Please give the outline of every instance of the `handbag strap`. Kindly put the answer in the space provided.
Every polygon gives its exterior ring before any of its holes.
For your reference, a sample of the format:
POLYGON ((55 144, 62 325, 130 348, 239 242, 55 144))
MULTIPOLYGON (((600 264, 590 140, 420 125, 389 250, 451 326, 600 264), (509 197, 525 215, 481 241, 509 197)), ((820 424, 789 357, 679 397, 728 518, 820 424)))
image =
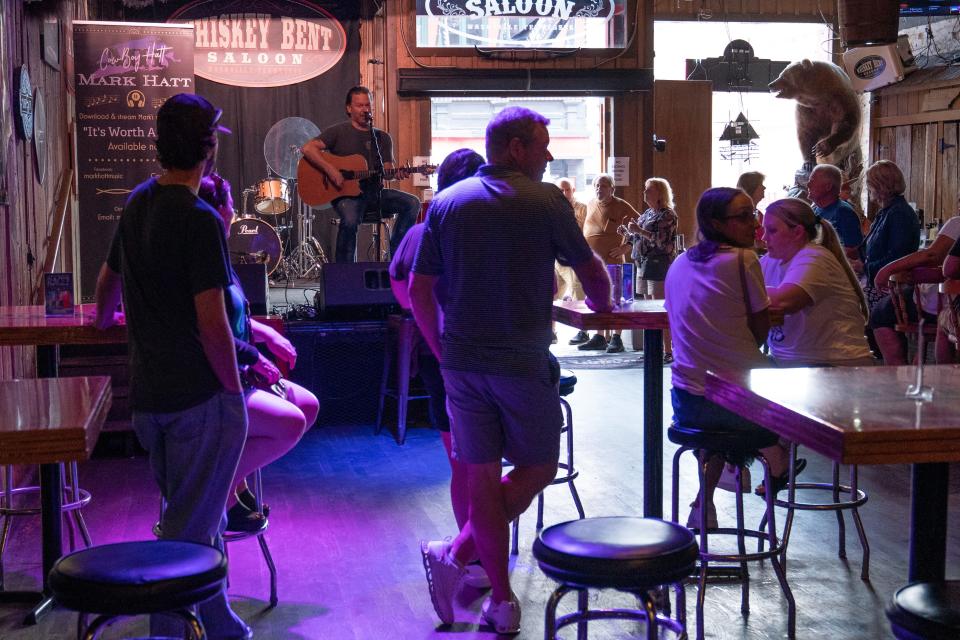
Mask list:
POLYGON ((750 304, 749 291, 747 287, 747 283, 745 269, 744 250, 739 248, 738 249, 738 263, 739 277, 743 293, 743 298, 746 310, 746 317, 749 319, 753 312, 750 304))

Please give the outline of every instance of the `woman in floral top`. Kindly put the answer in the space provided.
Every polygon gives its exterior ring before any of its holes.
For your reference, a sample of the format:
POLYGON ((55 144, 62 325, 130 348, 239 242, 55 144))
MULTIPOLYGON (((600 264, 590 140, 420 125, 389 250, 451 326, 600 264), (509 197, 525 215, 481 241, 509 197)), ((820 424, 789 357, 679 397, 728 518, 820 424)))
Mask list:
MULTIPOLYGON (((633 246, 632 256, 636 265, 638 284, 638 292, 646 299, 664 299, 664 282, 667 271, 675 256, 675 237, 677 233, 678 219, 674 206, 672 189, 666 180, 661 178, 650 178, 645 182, 644 201, 648 208, 642 213, 637 221, 631 221, 627 224, 628 240, 633 246)), ((672 361, 669 331, 664 331, 664 342, 665 362, 672 361)))

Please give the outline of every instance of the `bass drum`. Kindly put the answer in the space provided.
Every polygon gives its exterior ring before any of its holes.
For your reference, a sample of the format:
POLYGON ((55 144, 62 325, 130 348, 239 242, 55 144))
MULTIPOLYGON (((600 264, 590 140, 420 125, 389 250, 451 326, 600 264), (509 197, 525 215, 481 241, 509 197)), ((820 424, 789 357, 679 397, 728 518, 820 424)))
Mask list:
POLYGON ((248 217, 238 219, 231 224, 228 244, 231 262, 245 264, 265 263, 268 275, 273 273, 279 264, 282 253, 282 246, 279 236, 273 226, 262 220, 256 218, 248 217))

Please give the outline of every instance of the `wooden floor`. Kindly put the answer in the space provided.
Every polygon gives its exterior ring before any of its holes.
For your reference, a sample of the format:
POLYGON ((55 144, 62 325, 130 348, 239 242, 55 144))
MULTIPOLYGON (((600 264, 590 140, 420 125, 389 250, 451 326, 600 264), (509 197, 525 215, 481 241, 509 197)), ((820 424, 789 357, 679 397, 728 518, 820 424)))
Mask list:
MULTIPOLYGON (((238 612, 253 626, 257 638, 352 639, 488 638, 496 635, 478 622, 482 593, 467 590, 458 601, 457 623, 450 628, 439 626, 428 597, 418 546, 420 538, 439 538, 455 532, 447 494, 448 471, 438 435, 424 427, 411 429, 405 446, 397 446, 387 431, 375 437, 371 426, 314 428, 291 454, 265 471, 266 499, 272 507, 269 542, 279 569, 280 606, 267 611, 268 575, 253 540, 231 546, 231 597, 238 612)), ((860 581, 860 546, 848 519, 847 562, 836 558, 836 519, 832 514, 799 513, 790 547, 789 579, 798 604, 797 638, 861 639, 890 637, 883 609, 893 590, 905 582, 907 562, 909 471, 906 467, 862 468, 861 485, 871 496, 862 512, 872 546, 871 581, 860 581)), ((642 501, 639 392, 643 373, 638 369, 578 371, 579 382, 573 396, 579 476, 577 483, 588 516, 640 514, 642 501)), ((95 497, 85 513, 95 543, 148 538, 157 513, 157 495, 144 457, 97 459, 81 466, 82 481, 95 497)), ((708 639, 753 639, 786 637, 786 607, 769 564, 752 568, 751 613, 746 619, 739 612, 739 585, 721 584, 708 586, 706 620, 708 639)), ((512 582, 524 610, 521 639, 543 638, 543 606, 554 585, 540 573, 530 555, 535 516, 522 518, 521 551, 513 567, 512 582)), ((14 539, 5 556, 8 589, 35 585, 39 571, 39 519, 22 517, 15 524, 14 539)), ((1 608, 0 637, 9 640, 75 637, 75 615, 58 609, 33 628, 21 628, 22 609, 1 608)), ((951 498, 948 577, 960 578, 960 507, 955 479, 951 498)), ((563 486, 547 491, 547 524, 576 517, 569 494, 563 486)), ((591 639, 642 638, 641 625, 611 621, 591 624, 591 639)), ((696 471, 688 459, 683 471, 681 505, 691 502, 696 471)), ((829 463, 809 454, 810 464, 803 479, 828 479, 829 463)), ((717 492, 721 523, 733 520, 732 494, 717 492)), ((105 638, 145 632, 142 622, 118 624, 105 638)), ((620 593, 593 596, 593 606, 615 603, 633 604, 620 593)), ((696 588, 690 585, 687 595, 692 637, 696 588)), ((751 521, 759 518, 760 499, 747 499, 751 521)), ((561 328, 561 343, 570 336, 561 328)))

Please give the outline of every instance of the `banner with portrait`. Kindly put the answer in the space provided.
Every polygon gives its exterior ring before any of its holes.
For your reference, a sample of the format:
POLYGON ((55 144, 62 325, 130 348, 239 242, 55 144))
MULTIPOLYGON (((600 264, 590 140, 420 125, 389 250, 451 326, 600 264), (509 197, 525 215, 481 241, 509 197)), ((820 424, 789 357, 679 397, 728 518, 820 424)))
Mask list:
POLYGON ((74 21, 73 26, 74 64, 74 82, 76 90, 76 140, 78 192, 77 246, 75 272, 79 275, 80 302, 92 302, 98 272, 106 256, 126 199, 137 185, 160 171, 155 148, 157 110, 172 94, 194 92, 194 35, 192 25, 74 21))

